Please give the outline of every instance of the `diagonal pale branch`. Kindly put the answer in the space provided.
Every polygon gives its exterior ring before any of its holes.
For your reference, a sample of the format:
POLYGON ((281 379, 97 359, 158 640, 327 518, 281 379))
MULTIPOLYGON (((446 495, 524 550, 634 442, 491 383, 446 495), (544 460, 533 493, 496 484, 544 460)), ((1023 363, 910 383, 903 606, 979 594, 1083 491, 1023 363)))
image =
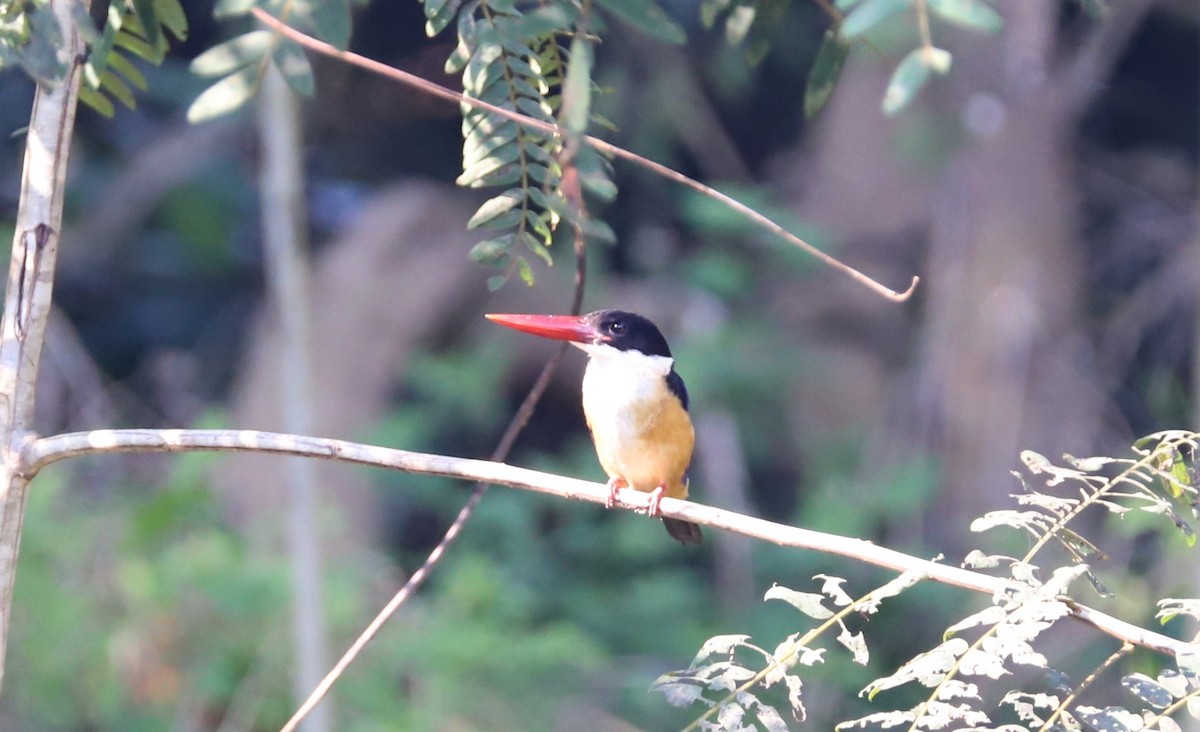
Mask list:
MULTIPOLYGON (((493 462, 407 451, 332 439, 247 430, 173 430, 127 429, 69 433, 29 441, 22 454, 22 474, 27 480, 47 465, 72 457, 128 452, 245 451, 311 457, 500 485, 604 505, 609 492, 606 485, 493 462)), ((663 497, 660 508, 663 515, 726 530, 776 544, 834 554, 900 572, 919 572, 930 580, 992 595, 1010 586, 1006 580, 961 568, 932 562, 862 540, 784 525, 700 504, 663 497)), ((1073 617, 1115 638, 1167 654, 1196 653, 1196 646, 1134 625, 1067 599, 1073 617)), ((620 494, 621 506, 629 510, 646 511, 648 495, 626 489, 620 494)))
MULTIPOLYGON (((734 198, 664 165, 590 135, 584 135, 581 139, 594 148, 609 155, 621 158, 718 201, 876 293, 894 302, 903 302, 911 296, 920 281, 915 275, 906 290, 898 292, 881 284, 867 275, 824 252, 798 237, 773 220, 734 198)), ((257 19, 275 31, 309 49, 381 75, 437 97, 486 111, 524 126, 554 135, 568 135, 567 131, 557 125, 539 120, 462 94, 415 75, 320 41, 289 26, 258 7, 252 11, 257 19)))
POLYGON ((76 0, 52 0, 49 6, 63 34, 57 57, 68 72, 53 88, 39 82, 35 93, 28 130, 17 217, 0 330, 0 678, 2 682, 20 539, 28 485, 27 477, 20 472, 19 452, 33 430, 35 386, 45 332, 51 309, 51 295, 62 219, 68 156, 73 131, 84 48, 71 7, 76 0))

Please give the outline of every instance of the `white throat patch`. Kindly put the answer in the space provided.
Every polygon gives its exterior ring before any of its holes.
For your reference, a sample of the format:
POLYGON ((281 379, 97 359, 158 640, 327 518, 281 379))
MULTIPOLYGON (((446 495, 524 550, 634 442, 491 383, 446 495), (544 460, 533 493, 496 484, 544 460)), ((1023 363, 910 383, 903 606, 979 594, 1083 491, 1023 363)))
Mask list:
POLYGON ((666 376, 672 370, 673 358, 663 356, 652 356, 636 351, 622 351, 608 345, 579 344, 590 356, 583 380, 583 399, 585 412, 593 429, 610 434, 614 440, 621 436, 635 434, 639 428, 635 423, 643 405, 656 403, 667 395, 666 376))

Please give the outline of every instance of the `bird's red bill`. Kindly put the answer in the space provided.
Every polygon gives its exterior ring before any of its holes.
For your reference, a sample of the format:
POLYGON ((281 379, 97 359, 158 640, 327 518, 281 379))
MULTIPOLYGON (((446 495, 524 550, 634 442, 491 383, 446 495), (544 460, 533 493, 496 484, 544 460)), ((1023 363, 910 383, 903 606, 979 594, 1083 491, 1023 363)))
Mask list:
POLYGON ((595 329, 582 316, 517 314, 485 314, 486 319, 517 330, 552 339, 586 343, 592 342, 596 335, 595 329))

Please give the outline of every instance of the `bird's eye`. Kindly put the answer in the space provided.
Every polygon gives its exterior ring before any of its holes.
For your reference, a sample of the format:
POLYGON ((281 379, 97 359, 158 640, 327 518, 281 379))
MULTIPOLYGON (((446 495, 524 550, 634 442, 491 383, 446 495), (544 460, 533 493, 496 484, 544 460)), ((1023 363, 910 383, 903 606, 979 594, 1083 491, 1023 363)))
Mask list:
POLYGON ((608 327, 609 332, 614 335, 618 335, 623 334, 626 330, 626 324, 621 321, 615 321, 610 323, 608 327))

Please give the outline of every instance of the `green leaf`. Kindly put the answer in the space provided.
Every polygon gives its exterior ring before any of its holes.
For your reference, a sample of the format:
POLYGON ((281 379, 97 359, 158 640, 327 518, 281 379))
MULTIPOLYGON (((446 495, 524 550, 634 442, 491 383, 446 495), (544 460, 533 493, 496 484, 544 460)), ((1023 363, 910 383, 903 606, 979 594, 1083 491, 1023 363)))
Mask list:
POLYGON ((473 229, 495 219, 505 213, 510 211, 524 200, 524 195, 521 189, 514 188, 484 202, 467 223, 467 229, 473 229))
POLYGON ((825 598, 822 594, 801 592, 779 585, 775 585, 766 592, 764 600, 778 599, 787 602, 808 616, 819 620, 828 619, 835 614, 823 605, 825 598))
POLYGON ((188 35, 188 25, 185 13, 179 0, 152 0, 160 23, 170 31, 180 41, 186 40, 188 35))
POLYGON ((351 33, 351 18, 348 0, 293 0, 293 20, 299 25, 308 27, 314 35, 341 50, 345 50, 348 46, 351 33))
POLYGON ((926 60, 926 51, 921 47, 909 53, 900 63, 892 75, 882 103, 884 115, 893 116, 907 106, 928 80, 931 69, 926 60))
POLYGON ((1003 25, 1003 21, 1000 15, 991 7, 981 0, 927 0, 929 9, 943 19, 953 23, 991 33, 999 32, 1003 25))
POLYGON ((238 69, 261 60, 272 42, 272 32, 264 30, 257 30, 244 34, 212 47, 199 55, 192 61, 189 67, 192 73, 206 77, 225 76, 238 69))
POLYGON ((275 65, 284 77, 289 86, 299 94, 306 96, 313 96, 315 92, 315 82, 311 65, 302 47, 290 39, 281 39, 272 56, 275 65))
POLYGON ((142 91, 146 91, 148 87, 144 75, 139 71, 123 56, 119 54, 111 54, 108 63, 109 68, 125 77, 132 85, 142 91))
POLYGON ((154 0, 132 0, 133 6, 142 27, 145 39, 152 45, 156 44, 161 40, 160 24, 155 7, 154 0))
POLYGON ((258 86, 258 66, 248 66, 218 81, 200 94, 190 106, 186 115, 189 122, 194 123, 214 118, 231 112, 239 108, 256 94, 258 86))
POLYGON ((487 157, 468 166, 456 180, 457 185, 464 186, 472 186, 490 174, 516 161, 519 155, 518 147, 514 145, 509 147, 503 147, 487 157))
POLYGON ((516 259, 516 264, 518 268, 518 274, 526 285, 530 287, 534 286, 535 280, 534 273, 532 267, 529 262, 525 257, 519 256, 516 259))
POLYGON ((515 243, 515 236, 512 232, 501 236, 485 240, 478 243, 470 250, 469 256, 472 261, 481 264, 493 264, 509 253, 515 243))
POLYGON ((119 76, 110 70, 104 72, 101 76, 101 89, 107 92, 129 109, 136 109, 136 101, 132 91, 119 76))
POLYGON ((598 4, 625 22, 652 37, 674 44, 680 45, 686 42, 686 32, 652 0, 597 0, 598 4))
POLYGON ((166 41, 160 37, 159 44, 152 44, 127 31, 129 24, 128 21, 125 26, 116 36, 114 46, 123 48, 134 54, 155 65, 160 65, 165 56, 166 48, 166 41))
POLYGON ((424 9, 427 20, 425 30, 428 37, 433 37, 441 33, 451 22, 459 10, 463 0, 424 0, 424 9))
POLYGON ((804 100, 806 117, 812 118, 824 107, 831 95, 848 55, 850 46, 836 31, 831 29, 826 32, 809 75, 804 100))
POLYGON ((89 57, 88 63, 85 67, 85 74, 93 87, 99 87, 99 74, 105 69, 115 43, 116 36, 122 27, 124 20, 124 16, 119 3, 113 3, 109 7, 105 24, 99 40, 92 48, 89 57))
POLYGON ((519 239, 529 251, 539 256, 548 266, 552 266, 553 260, 547 247, 533 235, 526 231, 519 233, 519 239))
POLYGON ((63 77, 67 68, 58 57, 58 50, 62 44, 62 32, 56 19, 48 7, 34 6, 27 12, 28 32, 26 41, 19 49, 20 64, 30 76, 40 81, 53 84, 63 77))
POLYGON ((115 108, 112 101, 98 91, 87 85, 81 85, 79 92, 79 100, 105 117, 112 118, 115 114, 115 108))
POLYGON ((913 0, 865 0, 853 10, 847 14, 840 27, 842 37, 848 39, 857 37, 870 30, 883 21, 911 7, 913 0))
POLYGON ((507 280, 507 275, 495 275, 487 279, 487 284, 488 290, 493 292, 498 290, 506 284, 507 280))
POLYGON ((563 105, 561 111, 561 119, 569 131, 578 134, 583 134, 589 125, 592 84, 592 43, 577 34, 572 41, 570 49, 570 61, 563 89, 563 105))
POLYGON ((213 16, 218 19, 223 19, 248 14, 256 6, 256 0, 217 0, 213 12, 213 16))

